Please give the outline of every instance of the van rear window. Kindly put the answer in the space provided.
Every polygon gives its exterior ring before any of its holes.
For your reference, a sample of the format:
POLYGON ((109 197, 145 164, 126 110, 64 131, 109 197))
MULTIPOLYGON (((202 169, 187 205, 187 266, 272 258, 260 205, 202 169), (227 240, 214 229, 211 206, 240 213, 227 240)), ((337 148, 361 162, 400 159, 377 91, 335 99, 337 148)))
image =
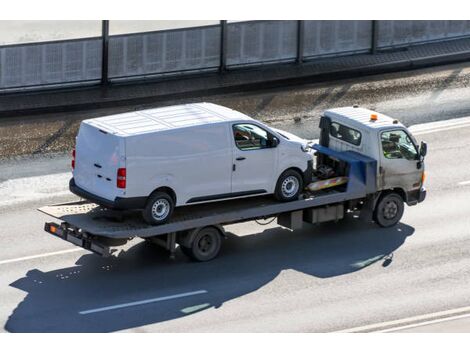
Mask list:
POLYGON ((332 122, 330 126, 330 135, 346 142, 357 146, 360 145, 361 141, 361 133, 358 131, 349 127, 339 124, 335 122, 332 122))

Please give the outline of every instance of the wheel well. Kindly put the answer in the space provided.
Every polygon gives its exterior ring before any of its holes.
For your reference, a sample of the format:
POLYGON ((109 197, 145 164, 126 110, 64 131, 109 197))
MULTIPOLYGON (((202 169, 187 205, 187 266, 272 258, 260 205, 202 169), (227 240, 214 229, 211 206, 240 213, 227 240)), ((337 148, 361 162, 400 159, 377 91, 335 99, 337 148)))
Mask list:
POLYGON ((159 192, 164 192, 171 196, 173 200, 176 205, 176 199, 177 201, 176 194, 173 189, 172 189, 168 187, 160 187, 156 189, 149 195, 149 197, 153 195, 154 193, 159 192))
POLYGON ((403 189, 399 188, 392 188, 394 189, 390 189, 382 191, 381 197, 382 197, 387 194, 394 193, 398 194, 402 198, 403 202, 406 202, 407 200, 406 192, 403 189))
POLYGON ((287 169, 282 172, 281 174, 289 170, 292 170, 298 172, 301 177, 303 182, 303 171, 296 167, 291 167, 287 169))

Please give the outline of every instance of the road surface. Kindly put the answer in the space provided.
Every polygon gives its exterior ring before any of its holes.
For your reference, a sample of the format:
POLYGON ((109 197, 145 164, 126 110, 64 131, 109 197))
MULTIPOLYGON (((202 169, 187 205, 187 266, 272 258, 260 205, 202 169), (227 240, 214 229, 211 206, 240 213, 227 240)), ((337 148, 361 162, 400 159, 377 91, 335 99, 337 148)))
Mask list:
POLYGON ((66 190, 68 158, 60 155, 50 157, 22 158, 1 162, 0 197, 0 233, 3 248, 0 254, 0 326, 8 332, 102 332, 125 331, 178 332, 301 332, 366 331, 470 331, 469 308, 470 282, 470 154, 470 119, 459 119, 414 127, 417 137, 428 142, 428 154, 426 158, 428 198, 420 206, 406 208, 402 222, 394 228, 383 229, 352 217, 338 223, 309 226, 292 233, 273 224, 262 226, 252 222, 228 227, 232 235, 224 242, 220 257, 208 263, 192 263, 178 251, 175 260, 169 259, 166 253, 142 241, 135 241, 117 258, 103 259, 46 234, 41 228, 49 218, 35 210, 36 206, 74 198, 66 190))

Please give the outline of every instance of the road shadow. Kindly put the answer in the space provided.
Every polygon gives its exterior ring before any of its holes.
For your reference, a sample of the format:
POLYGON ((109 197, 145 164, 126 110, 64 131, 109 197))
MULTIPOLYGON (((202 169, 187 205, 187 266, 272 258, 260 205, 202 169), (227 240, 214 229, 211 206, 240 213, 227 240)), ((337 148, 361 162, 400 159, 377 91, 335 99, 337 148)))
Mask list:
POLYGON ((232 235, 225 241, 220 256, 212 262, 196 263, 190 261, 178 250, 176 259, 170 260, 167 254, 155 249, 152 245, 142 242, 132 247, 117 258, 104 259, 92 254, 83 255, 73 267, 46 272, 31 270, 10 285, 27 293, 26 297, 13 311, 5 326, 6 330, 12 332, 111 332, 176 319, 211 308, 217 308, 226 302, 259 289, 277 277, 282 270, 292 269, 322 279, 349 274, 375 263, 385 270, 393 263, 393 252, 405 242, 406 238, 414 233, 414 229, 406 224, 398 224, 395 228, 385 229, 349 217, 338 224, 308 225, 303 229, 293 232, 279 228, 269 229, 259 233, 239 237, 232 235), (79 313, 92 309, 201 290, 205 291, 200 294, 142 305, 88 314, 79 313))

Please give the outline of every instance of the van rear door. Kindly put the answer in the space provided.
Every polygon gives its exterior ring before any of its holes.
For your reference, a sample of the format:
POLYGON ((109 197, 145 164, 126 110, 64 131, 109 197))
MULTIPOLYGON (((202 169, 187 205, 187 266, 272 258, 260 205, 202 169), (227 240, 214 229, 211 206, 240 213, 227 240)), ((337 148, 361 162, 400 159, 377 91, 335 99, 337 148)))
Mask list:
POLYGON ((77 186, 97 196, 110 200, 114 200, 116 196, 121 196, 123 191, 117 188, 117 172, 118 168, 123 167, 124 145, 120 137, 103 130, 84 121, 81 125, 77 138, 76 147, 75 168, 73 172, 74 179, 77 186))

